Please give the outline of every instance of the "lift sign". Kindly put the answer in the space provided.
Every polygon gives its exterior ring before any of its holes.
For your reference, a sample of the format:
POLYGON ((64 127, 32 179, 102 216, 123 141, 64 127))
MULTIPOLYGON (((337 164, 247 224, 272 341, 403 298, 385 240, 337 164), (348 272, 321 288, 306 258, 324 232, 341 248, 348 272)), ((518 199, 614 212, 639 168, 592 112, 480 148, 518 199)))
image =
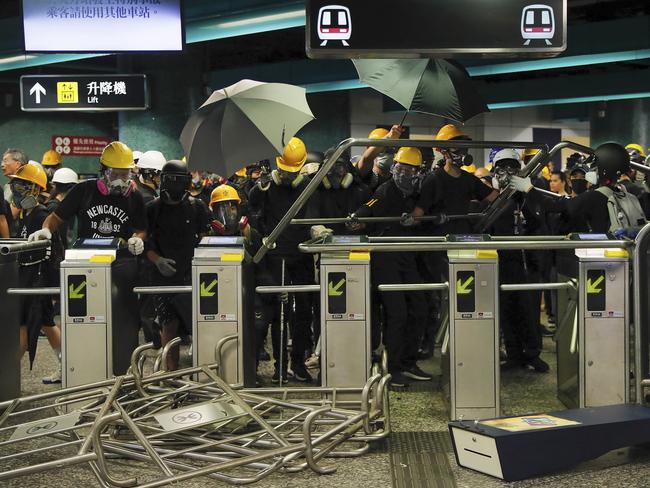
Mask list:
POLYGON ((219 306, 218 291, 218 273, 199 273, 199 280, 200 293, 199 302, 199 315, 214 315, 218 313, 219 306))
POLYGON ((587 270, 587 311, 602 311, 606 310, 606 271, 603 269, 595 269, 591 270, 587 270))
POLYGON ((87 314, 87 308, 86 275, 68 275, 67 284, 67 312, 69 317, 85 317, 87 314))
POLYGON ((332 272, 328 274, 328 313, 334 315, 346 314, 347 297, 346 299, 346 272, 332 272))
POLYGON ((475 311, 475 271, 458 271, 456 278, 456 289, 457 311, 463 313, 470 313, 475 311))

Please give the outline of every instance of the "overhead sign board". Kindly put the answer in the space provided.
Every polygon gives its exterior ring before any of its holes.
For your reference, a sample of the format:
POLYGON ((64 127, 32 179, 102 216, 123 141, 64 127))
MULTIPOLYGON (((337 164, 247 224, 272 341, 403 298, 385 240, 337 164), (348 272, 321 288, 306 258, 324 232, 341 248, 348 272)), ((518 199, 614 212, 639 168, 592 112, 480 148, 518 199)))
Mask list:
POLYGON ((20 77, 21 99, 21 110, 26 111, 108 111, 131 110, 144 110, 148 108, 148 92, 146 75, 26 75, 20 77))
POLYGON ((306 0, 306 53, 311 58, 355 58, 364 57, 385 58, 408 57, 450 57, 466 55, 537 57, 558 55, 566 49, 567 1, 562 0, 403 0, 397 3, 391 0, 321 0, 306 0))

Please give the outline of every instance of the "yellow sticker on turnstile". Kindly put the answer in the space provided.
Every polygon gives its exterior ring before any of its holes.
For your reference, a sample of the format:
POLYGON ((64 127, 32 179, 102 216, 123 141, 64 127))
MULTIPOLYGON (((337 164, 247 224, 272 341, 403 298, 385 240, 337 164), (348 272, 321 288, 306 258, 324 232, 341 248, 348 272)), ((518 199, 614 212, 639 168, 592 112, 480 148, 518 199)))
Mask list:
POLYGON ((242 253, 225 253, 221 256, 220 260, 223 262, 242 262, 244 258, 244 254, 242 253))
POLYGON ((618 258, 629 258, 629 252, 625 249, 607 249, 603 252, 605 257, 618 258))
POLYGON ((111 263, 116 260, 114 255, 104 255, 98 254, 100 255, 94 255, 90 257, 89 262, 94 263, 111 263))
POLYGON ((574 425, 580 425, 580 422, 561 418, 544 414, 539 415, 523 416, 517 417, 497 419, 481 421, 480 424, 512 432, 553 428, 574 425))
POLYGON ((369 261, 370 259, 370 253, 367 251, 351 251, 349 254, 349 260, 352 261, 369 261))
POLYGON ((481 259, 495 259, 499 256, 498 255, 496 250, 477 250, 476 253, 476 258, 481 259))

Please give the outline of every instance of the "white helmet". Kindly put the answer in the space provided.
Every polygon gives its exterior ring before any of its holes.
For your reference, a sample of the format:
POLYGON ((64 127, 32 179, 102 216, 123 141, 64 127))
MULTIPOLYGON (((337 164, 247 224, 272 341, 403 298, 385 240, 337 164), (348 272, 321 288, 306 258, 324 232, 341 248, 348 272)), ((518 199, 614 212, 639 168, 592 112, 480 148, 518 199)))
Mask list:
POLYGON ((65 167, 57 170, 54 174, 52 179, 52 183, 69 184, 74 184, 78 183, 78 176, 76 172, 69 168, 65 167))
POLYGON ((160 172, 167 161, 162 153, 158 151, 153 150, 144 152, 140 157, 136 165, 141 171, 146 169, 160 172))
POLYGON ((506 160, 513 160, 517 161, 521 164, 521 159, 520 155, 516 150, 508 148, 504 148, 506 149, 502 149, 495 154, 493 158, 493 166, 497 166, 499 161, 506 160))
POLYGON ((133 158, 136 163, 138 163, 137 162, 143 154, 141 151, 134 150, 132 151, 133 155, 133 158))

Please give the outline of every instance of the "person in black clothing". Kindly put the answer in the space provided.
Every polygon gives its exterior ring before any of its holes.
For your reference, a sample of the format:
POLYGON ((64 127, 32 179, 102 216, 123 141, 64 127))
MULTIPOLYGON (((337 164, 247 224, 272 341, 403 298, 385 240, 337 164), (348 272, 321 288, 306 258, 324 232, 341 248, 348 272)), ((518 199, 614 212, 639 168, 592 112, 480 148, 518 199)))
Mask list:
MULTIPOLYGON (((34 360, 39 334, 42 328, 59 362, 58 370, 42 380, 46 383, 61 383, 61 367, 60 362, 61 342, 60 329, 55 325, 53 304, 50 296, 20 296, 20 333, 21 355, 29 349, 30 367, 34 360)), ((47 208, 37 202, 40 194, 47 189, 47 177, 43 169, 37 164, 29 163, 20 167, 11 178, 10 186, 14 204, 18 210, 17 233, 14 237, 26 238, 32 233, 41 228, 48 214, 47 208)), ((29 287, 50 286, 50 279, 52 275, 52 267, 56 265, 61 253, 59 236, 55 234, 51 238, 52 245, 44 250, 38 250, 22 253, 18 255, 19 273, 19 287, 29 287)))
MULTIPOLYGON (((289 142, 281 155, 276 158, 277 169, 271 172, 271 179, 263 178, 250 190, 249 199, 251 206, 262 209, 259 221, 260 230, 267 235, 273 230, 309 182, 299 173, 307 157, 306 147, 300 139, 294 137, 289 142)), ((304 226, 290 226, 278 237, 275 248, 268 252, 266 258, 268 267, 276 285, 280 285, 283 275, 285 285, 302 285, 314 283, 314 264, 312 256, 297 252, 298 244, 309 239, 309 230, 304 226)), ((295 324, 291 332, 292 336, 291 368, 296 380, 304 382, 311 382, 312 378, 304 366, 305 355, 310 339, 309 333, 311 320, 310 301, 302 292, 295 295, 295 324)), ((275 364, 275 371, 272 381, 280 382, 280 370, 282 370, 282 381, 286 381, 286 353, 282 354, 283 363, 280 363, 281 334, 280 311, 276 308, 272 318, 272 341, 275 364)), ((312 198, 297 214, 295 218, 311 218, 319 216, 312 198)), ((288 297, 284 296, 283 300, 287 301, 288 297)))
MULTIPOLYGON (((390 147, 368 146, 364 152, 355 164, 361 182, 369 187, 373 191, 386 181, 391 178, 391 168, 394 161, 395 149, 390 147)), ((399 126, 392 126, 390 130, 382 128, 377 128, 371 131, 368 136, 369 139, 399 139, 404 131, 403 127, 399 126)))
POLYGON ((214 187, 210 179, 206 177, 203 171, 191 171, 191 180, 190 195, 203 201, 207 205, 209 204, 211 193, 214 187))
MULTIPOLYGON (((534 292, 523 291, 519 292, 499 291, 500 323, 507 355, 507 359, 501 368, 506 369, 531 366, 536 372, 548 372, 549 365, 539 357, 542 349, 542 339, 539 321, 539 296, 534 292)), ((493 225, 489 233, 496 236, 527 235, 536 234, 541 222, 540 215, 531 208, 526 199, 520 195, 506 202, 507 207, 493 225)), ((535 260, 537 255, 522 250, 514 251, 499 251, 499 282, 505 284, 526 283, 537 281, 538 271, 535 260)), ((494 156, 495 185, 502 191, 507 188, 509 179, 521 169, 519 154, 514 149, 503 149, 494 156)))
POLYGON ((137 272, 136 256, 143 253, 146 234, 146 214, 142 195, 135 190, 135 184, 131 178, 131 171, 134 166, 132 150, 122 142, 114 141, 104 148, 100 160, 100 178, 88 180, 77 184, 60 204, 56 211, 49 215, 43 224, 43 228, 31 234, 29 240, 49 239, 62 223, 70 220, 73 216, 77 217, 79 238, 120 238, 126 241, 127 250, 118 250, 117 258, 112 267, 113 291, 113 303, 121 305, 113 307, 113 373, 117 375, 125 373, 129 366, 131 353, 138 343, 138 304, 137 297, 132 290, 136 282, 137 272))
MULTIPOLYGON (((386 317, 386 328, 384 341, 388 354, 388 370, 392 377, 392 384, 396 386, 406 386, 412 379, 422 381, 431 380, 432 376, 417 367, 417 351, 426 316, 426 300, 422 292, 391 292, 380 294, 386 317)), ((378 187, 370 200, 360 207, 352 217, 401 217, 413 211, 417 200, 413 182, 422 162, 422 156, 418 148, 401 147, 395 156, 395 163, 392 170, 393 178, 378 187)), ((374 289, 378 284, 419 283, 421 279, 415 254, 406 252, 376 253, 371 262, 371 273, 374 289)), ((412 228, 397 222, 375 225, 371 234, 385 236, 407 236, 413 234, 412 228)), ((359 230, 362 224, 352 225, 353 230, 359 230)))
POLYGON ((167 162, 164 156, 160 151, 145 151, 140 157, 136 165, 138 173, 135 179, 138 191, 142 194, 145 205, 157 198, 160 184, 161 172, 163 167, 167 162))
POLYGON ((10 233, 11 223, 13 222, 13 218, 11 212, 9 203, 2 196, 0 199, 0 238, 10 238, 10 233))
MULTIPOLYGON (((189 191, 191 178, 185 164, 180 161, 172 160, 165 164, 161 172, 161 196, 147 204, 148 232, 149 236, 146 247, 146 258, 154 265, 149 271, 149 286, 184 286, 191 285, 191 266, 194 250, 201 238, 208 233, 209 219, 207 209, 203 202, 190 196, 189 191)), ((161 342, 162 347, 178 335, 179 329, 183 328, 188 335, 192 332, 191 299, 187 294, 163 294, 154 296, 153 302, 156 315, 162 327, 161 342)), ((179 348, 172 349, 167 359, 167 368, 174 371, 179 365, 179 348)))

